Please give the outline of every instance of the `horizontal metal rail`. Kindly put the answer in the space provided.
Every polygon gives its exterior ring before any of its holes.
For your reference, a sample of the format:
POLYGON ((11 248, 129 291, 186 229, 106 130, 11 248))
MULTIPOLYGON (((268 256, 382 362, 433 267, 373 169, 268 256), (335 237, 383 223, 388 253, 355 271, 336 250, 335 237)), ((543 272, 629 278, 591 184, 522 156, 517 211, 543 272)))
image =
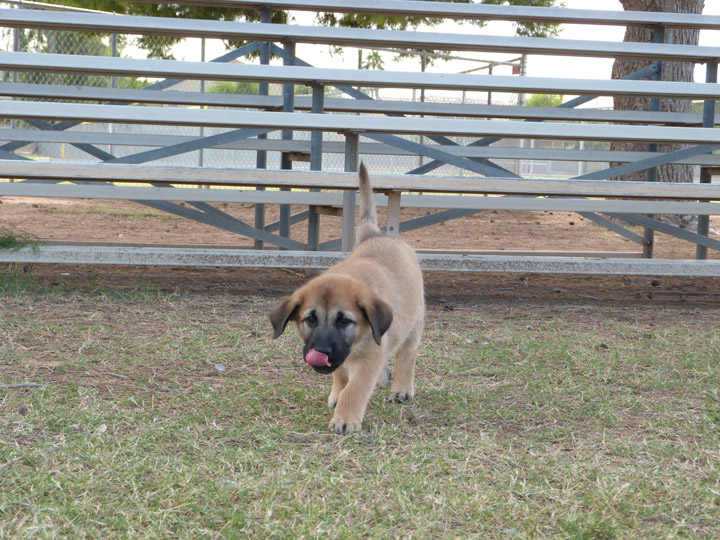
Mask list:
MULTIPOLYGON (((432 149, 436 149, 455 156, 506 159, 595 162, 632 162, 664 155, 660 153, 575 149, 527 148, 510 146, 506 147, 499 146, 427 145, 432 149)), ((176 145, 198 139, 191 136, 159 135, 127 133, 110 133, 106 131, 70 131, 7 129, 0 129, 0 141, 20 141, 30 143, 36 142, 114 145, 118 146, 161 147, 176 145)), ((311 147, 310 140, 255 139, 249 138, 213 146, 212 149, 288 152, 296 154, 309 154, 311 147)), ((409 151, 381 143, 359 143, 359 155, 417 155, 409 151)), ((676 163, 715 167, 720 166, 720 154, 705 154, 672 161, 676 163)), ((345 143, 336 141, 323 141, 323 154, 345 154, 345 143)))
MULTIPOLYGON (((405 101, 325 98, 324 112, 450 116, 457 117, 503 118, 538 120, 559 120, 684 125, 702 125, 702 113, 683 113, 636 111, 617 111, 608 109, 513 106, 458 103, 414 102, 405 101)), ((120 103, 140 103, 269 109, 282 109, 283 96, 267 96, 244 94, 205 93, 188 91, 162 91, 36 84, 10 83, 0 83, 0 96, 6 96, 41 99, 104 101, 120 103)), ((295 96, 295 110, 311 111, 312 97, 295 96)), ((716 115, 716 124, 720 124, 720 115, 716 115)))
MULTIPOLYGON (((0 160, 0 175, 6 178, 27 178, 77 182, 85 181, 132 182, 152 183, 262 187, 282 187, 308 189, 357 190, 357 177, 355 173, 243 169, 200 167, 184 167, 120 164, 91 164, 85 163, 0 160)), ((613 197, 648 199, 680 199, 698 201, 720 201, 720 184, 666 183, 634 182, 595 180, 548 180, 517 178, 467 177, 436 177, 430 176, 373 174, 373 187, 379 191, 421 191, 425 192, 548 196, 613 197)))
MULTIPOLYGON (((175 248, 71 245, 41 245, 38 249, 0 250, 0 263, 118 264, 225 267, 326 268, 347 257, 346 253, 278 251, 211 248, 175 248)), ((621 258, 535 257, 490 255, 434 254, 421 253, 417 256, 424 271, 453 271, 521 273, 583 274, 677 276, 720 276, 720 260, 664 260, 621 258)))
POLYGON ((530 51, 534 54, 599 57, 639 57, 669 60, 703 62, 720 56, 718 47, 575 40, 547 38, 490 36, 474 34, 450 34, 427 32, 305 26, 147 17, 106 14, 51 12, 27 10, 0 9, 0 26, 54 30, 127 34, 145 34, 223 39, 263 41, 284 41, 290 39, 298 42, 357 47, 401 47, 409 49, 434 49, 439 50, 501 52, 517 54, 530 51))
POLYGON ((368 0, 361 2, 349 2, 344 0, 162 0, 177 4, 239 8, 257 8, 269 7, 275 9, 327 12, 374 14, 414 17, 425 17, 470 20, 498 20, 536 23, 609 25, 620 26, 634 25, 679 27, 699 29, 720 29, 720 16, 715 16, 679 13, 665 13, 630 11, 626 12, 620 11, 493 5, 472 3, 383 0, 368 0))
MULTIPOLYGON (((518 257, 519 256, 568 257, 595 258, 640 258, 642 254, 640 251, 564 251, 542 250, 469 250, 447 249, 415 249, 416 253, 421 254, 436 255, 440 254, 481 256, 494 255, 518 257)), ((93 247, 110 248, 165 248, 179 250, 214 249, 219 246, 208 244, 181 244, 165 243, 151 244, 131 242, 96 242, 49 240, 41 244, 46 247, 58 247, 77 246, 81 248, 93 247)), ((223 245, 221 249, 250 251, 254 248, 249 245, 223 245)))
MULTIPOLYGON (((0 183, 0 196, 77 198, 199 202, 225 202, 263 204, 292 204, 333 206, 342 207, 342 195, 334 193, 284 192, 226 189, 203 190, 194 188, 169 188, 125 186, 106 186, 27 183, 0 183)), ((430 196, 404 195, 401 201, 402 207, 490 210, 488 209, 505 210, 592 212, 617 213, 653 213, 720 215, 720 203, 671 201, 582 199, 574 198, 485 197, 477 196, 430 196)), ((387 206, 387 197, 378 195, 377 206, 387 206)))
MULTIPOLYGON (((244 81, 303 84, 310 86, 317 84, 382 87, 505 92, 548 93, 666 97, 679 97, 697 99, 714 99, 720 97, 720 83, 697 83, 625 80, 621 79, 605 80, 572 79, 441 73, 414 73, 411 77, 405 72, 370 70, 332 69, 295 66, 275 66, 205 62, 185 62, 165 60, 145 60, 110 57, 12 52, 0 52, 0 69, 11 71, 42 71, 59 73, 162 77, 187 79, 244 81)), ((720 46, 714 52, 720 56, 720 46)))
POLYGON ((0 117, 20 119, 42 119, 141 124, 155 124, 237 128, 288 129, 306 131, 409 134, 473 136, 583 140, 628 141, 647 141, 685 144, 720 144, 720 130, 711 128, 667 127, 661 126, 628 126, 599 124, 561 123, 540 124, 514 121, 502 122, 483 120, 368 116, 221 110, 213 109, 209 110, 131 106, 119 107, 108 105, 26 102, 0 102, 0 117))

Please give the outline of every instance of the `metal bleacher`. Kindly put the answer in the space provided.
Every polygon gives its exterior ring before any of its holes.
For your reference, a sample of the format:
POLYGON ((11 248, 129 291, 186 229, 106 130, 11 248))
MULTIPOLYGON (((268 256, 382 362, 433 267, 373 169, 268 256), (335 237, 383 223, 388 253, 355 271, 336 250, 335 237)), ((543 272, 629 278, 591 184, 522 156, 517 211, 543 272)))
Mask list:
MULTIPOLYGON (((395 234, 487 210, 573 211, 641 246, 643 257, 508 255, 473 253, 420 253, 423 268, 433 270, 720 276, 720 261, 707 254, 720 250, 720 241, 708 235, 708 216, 720 214, 720 186, 711 179, 720 169, 720 138, 714 104, 720 93, 717 74, 720 47, 495 36, 469 33, 375 30, 281 24, 157 18, 96 13, 0 8, 0 27, 54 31, 233 39, 247 43, 209 63, 11 51, 0 51, 0 69, 7 73, 62 73, 162 79, 143 89, 23 83, 4 76, 0 87, 0 169, 0 196, 118 199, 130 200, 254 239, 252 249, 42 243, 39 249, 0 251, 0 262, 246 266, 321 268, 330 265, 353 246, 356 172, 361 154, 422 155, 426 163, 403 174, 373 173, 378 205, 388 206, 388 232, 395 234), (357 47, 616 58, 650 58, 647 67, 622 80, 608 80, 467 74, 378 71, 312 67, 295 55, 296 43, 357 47), (557 107, 536 107, 374 100, 358 87, 579 95, 557 107), (613 152, 606 150, 509 148, 491 145, 503 138, 584 141, 627 141, 684 144, 674 152, 613 152), (493 158, 620 163, 573 178, 524 178, 498 165, 493 158), (166 165, 152 162, 209 147, 258 152, 257 168, 166 165), (81 123, 91 126, 102 123, 221 128, 222 132, 206 136, 140 135, 69 129, 81 123), (628 182, 613 180, 622 174, 653 169, 667 163, 684 163, 701 167, 700 183, 628 182), (182 80, 261 82, 260 95, 165 91, 182 80), (66 143, 88 153, 93 161, 31 160, 16 151, 31 142, 66 143), (655 230, 697 244, 697 259, 652 259, 655 230), (575 108, 599 96, 650 96, 656 105, 648 112, 575 108), (665 61, 685 61, 706 65, 706 82, 667 82, 655 80, 665 61), (333 208, 343 216, 342 238, 319 243, 320 214, 333 208), (704 113, 670 113, 657 110, 659 98, 679 98, 704 101, 704 113), (653 214, 690 214, 702 216, 696 233, 654 219, 653 214), (244 223, 211 203, 256 204, 255 223, 244 223), (323 171, 323 155, 344 154, 344 171, 323 171), (437 212, 402 223, 402 208, 431 208, 437 212), (145 146, 145 150, 117 157, 100 145, 145 146), (292 224, 308 220, 308 241, 289 238, 292 224), (466 176, 427 175, 445 163, 469 172, 466 176), (279 223, 264 223, 264 205, 281 205, 279 223), (282 152, 281 169, 267 169, 267 152, 282 152), (238 64, 232 60, 260 51, 260 63, 238 64), (334 87, 353 99, 326 98, 325 88, 334 87), (310 160, 310 170, 291 170, 293 159, 310 160), (267 84, 284 84, 284 95, 267 95, 267 84), (295 84, 311 87, 313 96, 294 96, 295 84), (292 132, 312 132, 310 140, 292 140, 292 132), (322 140, 327 133, 342 133, 344 142, 322 140), (474 137, 474 143, 461 146, 450 137, 474 137), (269 65, 270 53, 283 58, 283 65, 269 65), (613 218, 644 228, 641 235, 613 218), (276 130, 288 135, 279 140, 264 137, 276 130), (307 208, 291 216, 291 205, 307 208), (429 144, 408 137, 422 135, 429 144), (198 189, 199 185, 226 189, 198 189)), ((720 30, 720 17, 712 16, 404 1, 364 2, 354 7, 338 1, 278 1, 212 0, 214 6, 260 9, 266 22, 272 9, 374 13, 442 18, 523 21, 601 25, 692 28, 712 32, 720 30)))

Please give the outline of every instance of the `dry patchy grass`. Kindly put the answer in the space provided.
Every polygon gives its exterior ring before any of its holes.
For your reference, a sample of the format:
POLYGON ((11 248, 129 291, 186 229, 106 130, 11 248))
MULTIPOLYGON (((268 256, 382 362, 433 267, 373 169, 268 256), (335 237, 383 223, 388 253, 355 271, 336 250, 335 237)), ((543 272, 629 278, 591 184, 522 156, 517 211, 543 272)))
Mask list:
POLYGON ((273 342, 264 316, 278 296, 272 287, 165 288, 140 282, 108 287, 100 279, 81 286, 60 281, 51 287, 21 280, 1 296, 0 385, 33 381, 43 388, 0 390, 0 538, 200 538, 639 538, 675 537, 716 538, 720 533, 720 335, 716 325, 697 324, 720 316, 717 305, 656 306, 650 303, 499 301, 486 297, 447 305, 447 299, 430 298, 427 328, 418 369, 418 398, 406 407, 388 403, 386 390, 375 391, 363 431, 343 438, 324 429, 330 415, 324 404, 330 384, 302 364, 294 331, 273 342))

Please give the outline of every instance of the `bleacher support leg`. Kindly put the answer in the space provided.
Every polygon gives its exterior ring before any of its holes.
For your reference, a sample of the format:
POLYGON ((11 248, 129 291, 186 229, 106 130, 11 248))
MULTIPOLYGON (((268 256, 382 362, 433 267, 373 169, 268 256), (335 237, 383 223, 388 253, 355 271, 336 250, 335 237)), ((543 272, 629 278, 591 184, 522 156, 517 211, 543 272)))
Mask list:
MULTIPOLYGON (((355 224, 356 192, 353 190, 347 190, 343 192, 343 213, 342 230, 341 251, 347 252, 351 251, 354 245, 355 235, 355 224)), ((359 137, 357 133, 345 133, 345 172, 356 172, 358 169, 358 141, 359 137)))

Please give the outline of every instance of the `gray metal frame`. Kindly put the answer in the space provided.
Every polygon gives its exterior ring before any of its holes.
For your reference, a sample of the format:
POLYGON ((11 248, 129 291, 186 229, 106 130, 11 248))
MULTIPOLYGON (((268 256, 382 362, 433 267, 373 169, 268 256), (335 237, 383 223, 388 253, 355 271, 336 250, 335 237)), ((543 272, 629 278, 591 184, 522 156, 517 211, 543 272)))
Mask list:
MULTIPOLYGON (((658 81, 562 79, 492 75, 418 73, 410 77, 402 72, 317 68, 291 64, 283 66, 144 60, 124 58, 15 52, 0 52, 0 68, 11 71, 95 74, 132 76, 152 74, 156 77, 205 80, 237 80, 311 85, 318 84, 370 87, 417 88, 448 90, 539 93, 588 94, 595 96, 619 94, 656 97, 680 97, 696 99, 712 99, 720 95, 720 84, 712 83, 702 84, 658 81)), ((688 60, 682 56, 670 56, 669 60, 688 60)), ((699 56, 696 60, 707 60, 707 56, 699 56)))
MULTIPOLYGON (((231 267, 240 266, 244 267, 318 269, 326 268, 346 257, 344 253, 275 251, 209 248, 101 246, 59 245, 49 245, 36 253, 27 248, 3 255, 4 262, 23 262, 81 264, 114 264, 231 267)), ((419 253, 420 266, 427 271, 446 271, 520 273, 531 272, 561 274, 687 276, 717 277, 720 267, 719 261, 673 260, 655 260, 624 258, 574 257, 528 257, 499 255, 466 255, 430 254, 419 253)))
MULTIPOLYGON (((701 29, 720 29, 720 17, 694 14, 572 9, 514 6, 488 5, 473 3, 456 3, 442 4, 426 1, 392 0, 367 0, 361 3, 348 2, 344 0, 273 0, 272 5, 275 9, 301 10, 319 12, 326 12, 380 14, 413 17, 428 17, 467 20, 498 20, 521 22, 563 23, 618 26, 635 25, 678 27, 701 29)), ((171 3, 240 8, 260 8, 269 4, 260 0, 165 0, 171 3)))
POLYGON ((7 27, 35 28, 49 30, 63 30, 72 29, 85 32, 145 34, 173 36, 280 42, 290 39, 306 43, 343 46, 380 47, 402 47, 410 49, 499 52, 518 54, 530 51, 534 54, 598 57, 649 57, 661 60, 694 61, 700 62, 717 57, 716 48, 704 46, 663 45, 636 43, 621 43, 543 38, 491 36, 470 33, 446 34, 430 32, 408 32, 389 30, 293 26, 286 26, 273 24, 144 17, 89 13, 44 12, 22 10, 0 9, 0 22, 7 27))
MULTIPOLYGON (((357 8, 344 3, 301 0, 268 4, 238 0, 191 0, 196 4, 255 7, 262 9, 262 23, 232 23, 0 9, 0 25, 9 27, 250 39, 255 41, 208 63, 0 52, 0 68, 8 70, 162 76, 168 79, 143 90, 95 89, 0 83, 0 96, 109 101, 109 105, 0 101, 0 117, 22 120, 41 131, 0 129, 9 142, 0 145, 3 175, 28 180, 0 186, 0 195, 124 198, 253 238, 256 251, 268 243, 289 251, 309 251, 352 248, 354 231, 355 177, 291 172, 294 152, 309 152, 312 172, 322 170, 322 152, 345 152, 345 171, 356 171, 360 151, 423 155, 431 160, 402 180, 377 174, 378 204, 392 207, 392 230, 406 231, 489 209, 570 210, 643 245, 645 257, 652 257, 652 235, 655 230, 697 243, 697 259, 707 258, 707 248, 720 250, 720 242, 707 236, 706 217, 698 234, 680 230, 652 219, 654 213, 718 214, 719 191, 711 182, 711 168, 719 163, 720 138, 713 106, 720 93, 716 72, 720 48, 664 45, 657 30, 658 44, 591 42, 568 40, 289 26, 269 24, 271 7, 293 7, 354 12, 442 13, 443 17, 577 22, 587 24, 645 24, 720 29, 718 17, 472 5, 425 2, 370 2, 357 8), (596 81, 479 75, 414 74, 313 68, 295 56, 295 42, 380 47, 406 47, 567 55, 654 58, 658 61, 624 80, 596 81), (612 159, 625 164, 567 181, 522 179, 488 159, 514 151, 488 146, 503 137, 579 140, 638 140, 650 143, 677 142, 695 145, 676 152, 588 153, 586 160, 612 159), (352 86, 582 94, 555 109, 409 104, 373 100, 352 86), (224 134, 197 138, 151 137, 141 144, 161 147, 120 158, 94 145, 123 139, 121 135, 62 132, 80 121, 230 127, 224 134), (653 97, 689 97, 706 101, 703 115, 574 110, 596 96, 620 93, 653 97), (203 148, 257 148, 257 169, 252 171, 137 166, 163 158, 203 148), (702 185, 682 186, 598 182, 630 171, 647 170, 651 181, 654 167, 675 162, 703 164, 702 185), (67 141, 108 165, 72 165, 58 162, 30 163, 13 152, 32 139, 67 141), (162 91, 185 79, 260 81, 259 96, 226 96, 162 91), (657 80, 662 60, 708 62, 706 83, 667 83, 657 80), (320 215, 328 207, 342 207, 343 236, 339 239, 319 244, 320 215), (257 203, 254 227, 242 222, 208 203, 240 201, 257 203), (417 177, 447 163, 481 175, 485 178, 417 177), (444 211, 398 224, 399 205, 406 207, 431 207, 444 211), (203 190, 169 186, 187 184, 254 186, 255 191, 203 190), (401 195, 405 191, 504 194, 500 197, 401 195), (291 224, 308 219, 307 244, 289 239, 291 224), (229 110, 139 107, 132 103, 222 106, 229 110), (282 151, 282 172, 265 171, 267 150, 282 151), (265 225, 264 204, 281 203, 281 221, 265 225), (226 64, 230 60, 260 50, 261 65, 226 64), (645 239, 598 213, 644 226, 645 239), (345 133, 345 147, 321 140, 325 130, 345 133), (334 86, 355 99, 324 99, 324 86, 334 86), (295 99, 294 83, 313 87, 312 99, 295 99), (285 84, 283 99, 266 95, 269 81, 285 84), (457 145, 449 135, 482 137, 464 148, 457 145), (435 144, 417 144, 400 135, 421 133, 435 144), (292 141, 294 129, 313 132, 309 142, 292 141), (300 188, 311 191, 264 192, 265 187, 300 188), (112 185, 117 179, 133 183, 150 182, 151 187, 112 185), (271 52, 283 58, 283 67, 268 65, 271 52), (283 133, 281 141, 266 140, 266 134, 279 129, 283 133), (290 204, 307 205, 308 210, 291 216, 290 204), (632 197, 636 200, 587 199, 587 197, 632 197), (358 116, 328 112, 381 114, 386 116, 358 116), (622 126, 596 123, 617 121, 636 123, 622 126), (322 192, 318 189, 343 190, 342 194, 322 192), (76 185, 57 185, 68 178, 76 185), (281 104, 283 112, 267 111, 281 104)), ((447 264, 457 270, 489 267, 483 259, 466 260, 446 254, 447 264)), ((675 270, 720 273, 712 260, 705 266, 674 264, 675 270)), ((531 154, 577 160, 577 151, 527 151, 531 154)), ((554 266, 520 257, 516 267, 543 271, 554 266)), ((647 264, 648 273, 659 267, 647 264)))
MULTIPOLYGON (((429 102, 419 102, 339 99, 335 98, 324 98, 324 112, 445 116, 489 118, 584 121, 589 122, 620 122, 644 124, 699 125, 703 122, 703 113, 681 113, 630 111, 617 111, 602 109, 577 109, 518 106, 463 104, 448 104, 429 102)), ((191 105, 238 108, 277 109, 282 108, 283 96, 227 94, 213 94, 183 91, 172 92, 37 84, 9 83, 0 82, 0 96, 42 99, 60 99, 172 105, 191 105)), ((312 107, 312 97, 295 96, 295 110, 310 111, 312 107)), ((715 116, 715 124, 720 123, 720 114, 715 116)))
POLYGON ((597 124, 590 131, 586 125, 567 123, 542 123, 474 121, 461 119, 446 119, 399 117, 388 119, 371 116, 318 115, 310 113, 297 113, 158 108, 125 106, 120 114, 116 106, 60 103, 0 102, 0 117, 29 120, 52 119, 71 122, 101 122, 222 127, 227 129, 240 127, 261 129, 266 132, 275 130, 326 131, 340 132, 349 131, 368 133, 390 133, 408 135, 423 133, 427 135, 482 136, 502 138, 530 138, 568 140, 644 141, 693 144, 720 144, 720 131, 712 128, 697 128, 635 125, 625 126, 597 124))
MULTIPOLYGON (((426 145, 446 153, 469 158, 546 160, 551 161, 617 162, 632 162, 655 157, 656 153, 634 151, 574 150, 480 146, 460 146, 453 142, 453 145, 426 145)), ((68 131, 45 131, 21 129, 0 129, 0 141, 28 143, 40 142, 92 144, 148 147, 169 146, 197 139, 191 136, 126 134, 101 131, 86 132, 68 131)), ((263 139, 259 138, 242 139, 216 145, 212 148, 235 150, 254 150, 260 152, 289 152, 295 154, 311 154, 311 142, 300 140, 287 141, 263 139)), ((359 154, 364 155, 396 155, 401 156, 416 155, 412 152, 380 143, 365 142, 361 140, 359 144, 359 154)), ((720 154, 701 154, 676 159, 672 162, 709 167, 720 167, 720 154)), ((342 154, 346 150, 343 142, 324 141, 322 148, 324 154, 342 154)))

